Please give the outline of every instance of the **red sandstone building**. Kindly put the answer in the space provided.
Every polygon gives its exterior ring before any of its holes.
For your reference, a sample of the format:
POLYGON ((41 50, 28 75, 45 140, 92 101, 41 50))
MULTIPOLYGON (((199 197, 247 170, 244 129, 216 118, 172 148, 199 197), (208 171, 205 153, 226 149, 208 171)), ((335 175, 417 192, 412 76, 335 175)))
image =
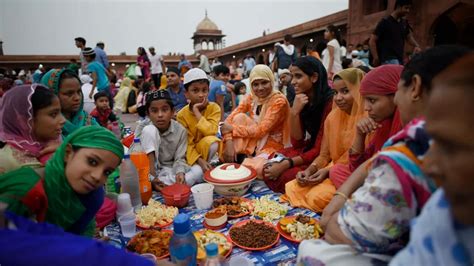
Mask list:
MULTIPOLYGON (((304 53, 307 45, 313 42, 322 41, 324 30, 329 24, 333 24, 339 28, 342 38, 353 44, 362 43, 369 38, 379 20, 391 13, 394 7, 395 0, 349 0, 349 9, 297 25, 263 36, 224 48, 223 34, 214 22, 206 16, 199 24, 193 37, 195 52, 205 53, 210 59, 218 57, 223 63, 236 65, 248 54, 253 55, 259 63, 268 63, 268 56, 275 43, 283 40, 284 35, 291 34, 294 39, 294 43, 300 53, 304 53)), ((413 28, 415 37, 422 47, 428 47, 441 44, 462 44, 474 48, 474 0, 415 0, 408 19, 413 28)), ((78 59, 78 55, 64 56, 52 56, 48 55, 34 56, 28 56, 0 55, 0 71, 8 69, 36 69, 40 63, 47 67, 59 67, 67 65, 72 58, 78 59)), ((112 56, 108 58, 119 72, 123 71, 126 65, 135 62, 136 56, 112 56)), ((164 56, 165 62, 169 65, 176 65, 179 61, 179 56, 164 56)), ((196 57, 192 55, 187 58, 195 65, 199 64, 196 57)), ((412 47, 407 47, 408 51, 412 47)))

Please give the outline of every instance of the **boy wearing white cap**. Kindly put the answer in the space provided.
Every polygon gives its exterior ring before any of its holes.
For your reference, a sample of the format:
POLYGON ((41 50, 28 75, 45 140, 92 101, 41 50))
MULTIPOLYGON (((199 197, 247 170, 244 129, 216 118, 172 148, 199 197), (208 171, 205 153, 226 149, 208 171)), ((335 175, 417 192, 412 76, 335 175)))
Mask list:
POLYGON ((217 134, 221 115, 221 108, 215 103, 208 101, 209 87, 210 82, 206 74, 202 69, 194 68, 184 74, 184 80, 185 94, 190 103, 182 108, 177 115, 177 121, 181 123, 186 129, 188 134, 188 142, 186 158, 189 165, 199 164, 204 172, 212 168, 209 162, 214 156, 218 149, 219 138, 217 138, 217 134))

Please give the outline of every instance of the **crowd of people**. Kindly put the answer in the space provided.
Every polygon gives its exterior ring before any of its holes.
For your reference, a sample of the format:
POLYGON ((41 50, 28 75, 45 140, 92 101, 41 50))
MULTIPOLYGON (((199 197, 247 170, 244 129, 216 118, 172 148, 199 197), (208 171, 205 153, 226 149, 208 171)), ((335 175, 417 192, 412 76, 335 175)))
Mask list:
MULTIPOLYGON (((303 241, 299 246, 297 261, 298 265, 471 265, 474 258, 473 174, 474 144, 472 137, 473 117, 466 114, 474 97, 472 89, 474 56, 470 49, 452 44, 421 50, 404 18, 412 3, 407 0, 397 0, 394 12, 379 23, 369 41, 355 50, 342 48, 336 27, 329 25, 325 33, 326 48, 312 47, 305 56, 298 55, 289 35, 275 46, 274 57, 268 65, 256 63, 250 54, 236 70, 215 59, 211 65, 205 55, 200 55, 200 66, 194 68, 184 55, 178 66, 167 66, 153 48, 138 48, 137 63, 116 81, 100 41, 95 48, 88 48, 83 38, 75 38, 76 46, 81 49, 80 66, 45 71, 43 67, 23 84, 1 78, 0 129, 0 261, 23 265, 49 259, 34 252, 41 249, 81 245, 89 261, 120 264, 147 265, 148 261, 77 236, 93 236, 95 227, 104 223, 102 214, 110 203, 105 196, 120 174, 117 169, 124 155, 120 117, 122 113, 136 114, 137 126, 133 135, 140 140, 149 160, 152 187, 158 194, 164 187, 177 183, 190 186, 203 181, 203 174, 220 163, 233 162, 254 168, 259 179, 291 206, 305 208, 321 215, 320 223, 325 232, 324 239, 303 241), (18 253, 14 246, 27 238, 31 256, 10 256, 18 253), (415 47, 413 56, 404 62, 405 40, 415 47), (21 218, 33 218, 39 225, 21 218), (351 64, 343 62, 351 56, 351 64)), ((64 251, 63 259, 80 260, 82 254, 64 251)))

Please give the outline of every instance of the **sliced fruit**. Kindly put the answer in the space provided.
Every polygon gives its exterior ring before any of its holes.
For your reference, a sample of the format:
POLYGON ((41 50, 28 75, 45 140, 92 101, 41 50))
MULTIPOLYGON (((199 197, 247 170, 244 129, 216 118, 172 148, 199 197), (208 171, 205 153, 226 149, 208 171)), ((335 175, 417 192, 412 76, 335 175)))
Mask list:
POLYGON ((292 217, 285 217, 280 220, 280 224, 282 227, 294 222, 294 218, 292 217))

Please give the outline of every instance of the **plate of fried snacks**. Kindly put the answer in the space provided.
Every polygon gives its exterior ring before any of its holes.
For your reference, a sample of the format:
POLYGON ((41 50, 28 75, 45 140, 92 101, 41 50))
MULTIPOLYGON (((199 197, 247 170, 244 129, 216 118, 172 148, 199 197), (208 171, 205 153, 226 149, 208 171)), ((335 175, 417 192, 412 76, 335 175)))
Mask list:
POLYGON ((275 228, 274 224, 260 220, 245 220, 237 223, 232 226, 229 231, 229 236, 231 241, 237 246, 243 249, 255 251, 268 249, 275 245, 278 242, 280 235, 275 228))
POLYGON ((225 206, 225 207, 227 211, 227 216, 230 218, 238 218, 243 217, 251 213, 252 207, 252 201, 248 199, 240 197, 228 197, 224 198, 214 199, 213 206, 214 208, 218 208, 221 206, 225 206))
POLYGON ((294 242, 299 243, 303 240, 310 239, 317 239, 321 237, 323 233, 323 231, 318 221, 311 217, 304 215, 298 215, 296 216, 288 216, 283 218, 279 221, 277 225, 277 229, 282 236, 290 241, 294 242))
POLYGON ((149 229, 138 233, 128 242, 127 246, 127 250, 140 254, 149 253, 156 255, 157 259, 161 259, 166 258, 169 254, 169 244, 173 231, 164 229, 157 230, 153 229, 149 229))
POLYGON ((232 251, 232 243, 224 234, 210 230, 205 229, 203 230, 197 231, 193 233, 197 241, 198 245, 197 260, 203 260, 206 258, 205 245, 212 243, 216 243, 218 246, 218 254, 223 257, 229 256, 232 251))
POLYGON ((144 206, 136 212, 136 216, 137 222, 136 220, 137 227, 141 229, 158 228, 163 228, 168 226, 172 224, 174 217, 179 213, 178 208, 170 206, 165 205, 156 200, 150 199, 147 206, 144 206))

